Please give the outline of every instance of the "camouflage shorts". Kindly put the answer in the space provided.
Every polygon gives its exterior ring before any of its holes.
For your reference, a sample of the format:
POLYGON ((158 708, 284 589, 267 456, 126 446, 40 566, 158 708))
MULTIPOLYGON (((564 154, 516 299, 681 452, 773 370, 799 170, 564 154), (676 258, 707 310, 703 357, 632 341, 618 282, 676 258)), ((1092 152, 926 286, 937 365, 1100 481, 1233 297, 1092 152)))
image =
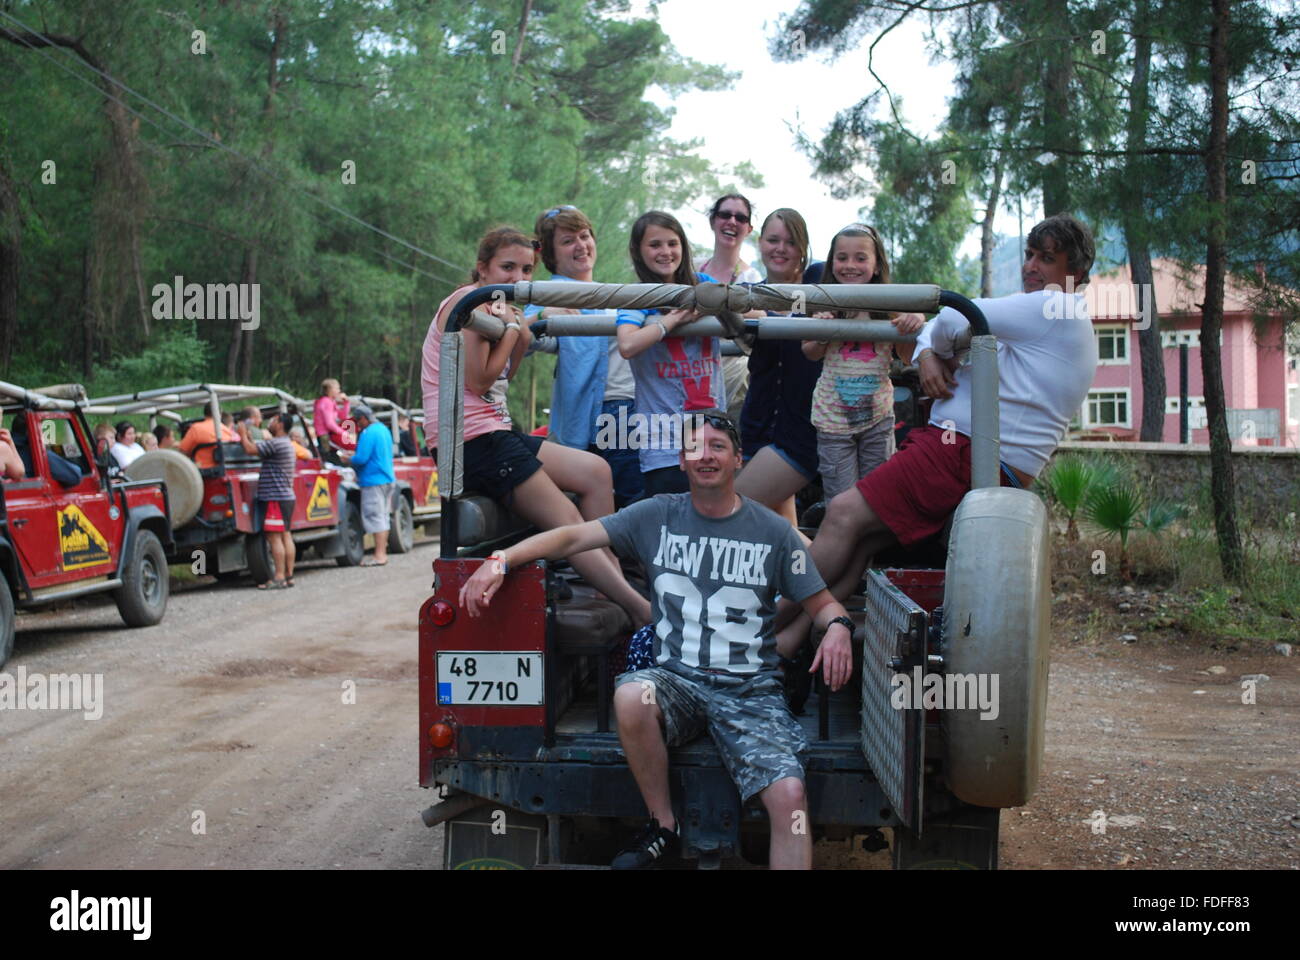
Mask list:
POLYGON ((656 666, 619 675, 617 685, 640 683, 662 711, 667 745, 677 747, 708 731, 716 745, 727 770, 738 789, 743 803, 783 777, 805 778, 801 756, 809 748, 801 726, 788 709, 780 680, 769 673, 755 677, 706 673, 681 666, 680 672, 656 666))

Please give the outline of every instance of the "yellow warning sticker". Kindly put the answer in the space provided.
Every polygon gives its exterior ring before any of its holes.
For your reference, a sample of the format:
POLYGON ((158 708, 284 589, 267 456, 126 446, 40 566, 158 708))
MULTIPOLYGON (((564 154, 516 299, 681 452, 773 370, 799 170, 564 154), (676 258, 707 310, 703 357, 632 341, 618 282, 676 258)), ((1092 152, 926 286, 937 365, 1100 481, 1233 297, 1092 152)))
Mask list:
POLYGON ((333 516, 334 511, 327 478, 323 475, 317 477, 307 506, 306 516, 310 520, 319 520, 328 519, 333 516))
POLYGON ((60 548, 63 570, 73 570, 110 562, 111 558, 107 541, 77 506, 71 504, 57 512, 60 548))
POLYGON ((430 503, 439 499, 439 493, 437 483, 437 474, 435 469, 430 475, 425 495, 425 503, 430 503))

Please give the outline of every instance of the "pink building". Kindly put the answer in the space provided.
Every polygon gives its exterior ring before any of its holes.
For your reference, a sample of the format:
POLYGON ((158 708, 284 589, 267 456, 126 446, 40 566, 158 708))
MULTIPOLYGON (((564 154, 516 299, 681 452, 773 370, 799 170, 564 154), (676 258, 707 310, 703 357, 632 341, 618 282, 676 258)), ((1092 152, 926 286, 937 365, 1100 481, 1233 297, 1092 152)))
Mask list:
MULTIPOLYGON (((1300 447, 1300 386, 1295 337, 1286 343, 1281 319, 1275 314, 1258 330, 1243 288, 1230 276, 1226 284, 1221 349, 1229 429, 1234 444, 1300 447)), ((1122 440, 1137 439, 1141 424, 1142 390, 1137 327, 1143 320, 1133 318, 1135 301, 1128 264, 1115 271, 1093 277, 1085 293, 1098 342, 1099 364, 1092 388, 1074 426, 1090 437, 1105 433, 1122 440)), ((1156 304, 1159 311, 1166 383, 1166 397, 1163 442, 1179 442, 1179 344, 1188 343, 1188 381, 1190 437, 1192 444, 1208 444, 1201 371, 1200 306, 1204 296, 1205 268, 1201 264, 1187 271, 1174 260, 1160 259, 1153 261, 1156 304)))

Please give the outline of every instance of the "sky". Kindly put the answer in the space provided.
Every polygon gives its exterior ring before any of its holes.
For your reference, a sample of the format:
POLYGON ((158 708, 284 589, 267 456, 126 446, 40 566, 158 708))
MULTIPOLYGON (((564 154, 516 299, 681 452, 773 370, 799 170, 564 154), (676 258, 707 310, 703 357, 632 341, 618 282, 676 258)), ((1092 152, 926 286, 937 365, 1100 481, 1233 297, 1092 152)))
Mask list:
MULTIPOLYGON (((729 91, 691 92, 673 99, 654 87, 647 98, 676 112, 669 133, 675 140, 703 139, 699 153, 718 170, 748 159, 763 175, 766 187, 744 191, 756 208, 756 228, 770 210, 787 205, 801 211, 810 228, 813 258, 824 258, 834 232, 859 218, 859 211, 870 199, 832 200, 827 187, 813 177, 811 160, 796 147, 795 129, 818 141, 838 110, 857 102, 877 85, 867 70, 869 39, 832 62, 827 54, 814 53, 795 63, 774 63, 768 52, 769 38, 775 35, 779 18, 797 8, 797 0, 706 0, 664 0, 658 6, 658 20, 680 55, 741 74, 729 91)), ((903 116, 914 133, 932 133, 944 118, 956 71, 948 62, 931 62, 923 38, 923 19, 905 21, 876 48, 875 70, 897 96, 903 97, 903 116)), ((701 197, 692 209, 674 210, 695 245, 713 244, 706 213, 714 197, 701 197)), ((1015 209, 1001 212, 995 228, 1006 235, 1018 232, 1015 209)), ((979 231, 973 226, 960 253, 978 257, 979 231)), ((752 242, 745 259, 752 262, 758 253, 752 242)), ((636 12, 645 12, 648 5, 639 3, 636 12)), ((1027 223, 1035 211, 1024 210, 1027 223)))

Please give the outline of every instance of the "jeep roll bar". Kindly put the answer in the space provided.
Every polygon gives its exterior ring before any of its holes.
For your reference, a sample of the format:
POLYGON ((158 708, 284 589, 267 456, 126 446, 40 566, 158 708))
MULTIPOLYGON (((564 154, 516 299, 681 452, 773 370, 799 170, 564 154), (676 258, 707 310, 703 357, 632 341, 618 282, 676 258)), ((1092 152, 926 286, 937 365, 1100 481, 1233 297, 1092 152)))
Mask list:
MULTIPOLYGON (((463 492, 463 403, 464 375, 460 330, 472 328, 495 340, 503 326, 494 317, 473 311, 488 302, 504 301, 579 309, 613 309, 694 308, 703 317, 674 331, 669 336, 753 336, 759 339, 828 339, 912 342, 916 337, 901 335, 888 321, 767 317, 743 320, 739 315, 752 310, 776 310, 797 312, 857 310, 934 313, 948 305, 968 319, 972 333, 971 350, 972 377, 971 448, 972 487, 993 487, 1000 483, 998 386, 996 342, 979 307, 963 295, 924 284, 736 284, 702 283, 695 286, 670 284, 611 284, 529 281, 480 287, 464 296, 452 311, 445 326, 440 355, 438 476, 442 501, 439 555, 447 559, 457 556, 458 498, 463 492)), ((532 324, 533 332, 553 336, 608 336, 615 332, 609 317, 563 316, 532 324)))

